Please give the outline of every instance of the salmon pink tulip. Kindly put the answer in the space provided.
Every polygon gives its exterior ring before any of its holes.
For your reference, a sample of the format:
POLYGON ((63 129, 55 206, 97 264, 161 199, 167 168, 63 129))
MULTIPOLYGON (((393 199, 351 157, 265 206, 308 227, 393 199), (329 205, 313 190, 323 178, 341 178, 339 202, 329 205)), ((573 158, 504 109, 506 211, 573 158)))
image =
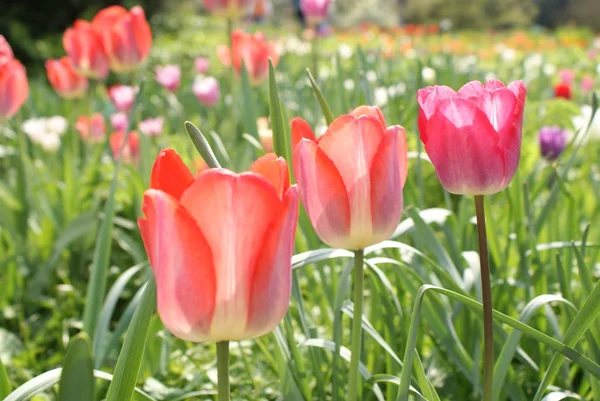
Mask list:
POLYGON ((119 131, 111 134, 109 142, 115 161, 118 157, 122 147, 123 147, 122 153, 122 158, 125 163, 130 164, 137 164, 140 155, 139 136, 136 131, 131 131, 127 136, 127 141, 124 146, 123 145, 126 137, 124 131, 119 131))
POLYGON ((143 210, 145 218, 137 221, 156 278, 158 311, 165 326, 177 337, 194 342, 241 340, 261 336, 272 330, 282 319, 288 308, 291 286, 291 264, 298 213, 298 188, 290 185, 287 165, 283 159, 271 154, 258 159, 247 173, 237 174, 224 169, 203 170, 195 178, 172 148, 162 151, 157 158, 152 171, 150 187, 144 194, 143 210))
POLYGON ((84 77, 78 74, 73 67, 72 60, 68 57, 62 57, 61 59, 55 60, 48 60, 45 65, 48 79, 52 86, 59 96, 67 99, 78 98, 84 95, 88 87, 88 80, 84 77))
POLYGON ((103 141, 105 137, 106 129, 106 125, 105 120, 103 115, 99 113, 95 113, 90 116, 80 116, 76 122, 75 127, 83 140, 92 143, 99 143, 103 141))
POLYGON ((204 5, 208 11, 217 16, 229 18, 239 18, 249 14, 252 9, 254 4, 254 0, 203 0, 204 5))
POLYGON ((148 56, 150 52, 152 44, 152 36, 151 29, 146 19, 144 11, 140 6, 136 6, 128 11, 123 6, 111 6, 99 11, 92 21, 92 23, 100 35, 102 46, 108 58, 112 70, 119 73, 134 71, 139 65, 143 63, 148 56))
POLYGON ((232 66, 238 74, 242 71, 242 63, 245 67, 253 84, 258 84, 268 76, 268 60, 270 58, 274 66, 278 65, 279 56, 273 43, 266 41, 264 34, 258 32, 254 34, 249 34, 239 30, 232 32, 231 41, 232 45, 231 49, 225 46, 221 46, 217 49, 218 55, 221 61, 225 66, 232 66))
POLYGON ((27 98, 29 91, 29 86, 25 67, 16 59, 13 58, 0 65, 0 121, 11 118, 21 107, 27 98))
POLYGON ((109 70, 109 66, 106 54, 103 48, 101 40, 98 32, 91 23, 83 20, 77 20, 72 28, 67 29, 63 36, 63 45, 68 56, 71 60, 74 68, 79 74, 87 78, 102 79, 106 77, 109 70))
POLYGON ((323 241, 330 246, 358 250, 387 239, 397 227, 402 211, 402 167, 399 153, 400 130, 395 128, 387 129, 378 118, 371 115, 354 116, 350 114, 335 119, 325 132, 317 141, 311 127, 302 119, 296 117, 292 122, 293 167, 303 204, 316 232, 323 241))
POLYGON ((469 82, 457 92, 446 86, 436 86, 420 89, 417 94, 420 111, 418 121, 421 139, 443 186, 451 193, 469 195, 485 195, 497 193, 509 184, 518 166, 520 156, 522 123, 526 94, 526 89, 522 81, 516 81, 507 86, 498 80, 490 80, 483 84, 478 81, 469 82))

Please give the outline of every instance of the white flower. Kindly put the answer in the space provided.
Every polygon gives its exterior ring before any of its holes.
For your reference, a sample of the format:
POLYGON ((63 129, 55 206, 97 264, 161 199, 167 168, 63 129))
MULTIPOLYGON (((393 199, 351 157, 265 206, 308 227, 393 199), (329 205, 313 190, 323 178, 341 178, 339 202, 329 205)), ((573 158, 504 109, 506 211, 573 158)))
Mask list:
POLYGON ((348 91, 350 91, 354 90, 355 86, 355 82, 351 79, 346 79, 343 84, 344 88, 348 91))
POLYGON ((444 18, 439 22, 439 26, 442 31, 450 31, 452 28, 453 24, 452 20, 448 18, 444 18))
POLYGON ((353 50, 351 46, 346 43, 343 43, 338 46, 338 50, 339 54, 342 59, 348 59, 352 57, 353 55, 353 50))
POLYGON ((38 142, 45 151, 51 152, 55 152, 60 146, 61 142, 60 137, 58 134, 51 133, 47 133, 39 138, 38 142))
POLYGON ((44 118, 32 118, 23 122, 22 127, 23 131, 29 136, 32 141, 37 142, 37 138, 42 137, 46 132, 46 122, 44 118))
POLYGON ((501 54, 503 60, 508 62, 513 61, 516 57, 516 52, 514 49, 510 48, 507 48, 503 50, 501 54))
POLYGON ((547 76, 553 76, 555 75, 557 70, 555 65, 551 63, 546 63, 543 68, 543 73, 547 76))
POLYGON ((68 121, 64 117, 60 116, 54 116, 46 119, 46 126, 48 130, 60 136, 62 136, 66 131, 68 127, 68 121))
POLYGON ((588 125, 592 116, 593 110, 591 106, 587 105, 581 105, 581 114, 573 118, 572 122, 575 128, 575 134, 581 130, 579 137, 581 141, 586 142, 593 140, 600 140, 600 111, 597 111, 595 115, 593 120, 590 125, 589 129, 586 133, 587 125, 588 125))
POLYGON ((374 100, 376 105, 380 107, 381 107, 387 104, 388 100, 388 91, 386 87, 379 87, 374 89, 374 100))
POLYGON ((369 70, 365 75, 366 78, 368 82, 372 83, 376 81, 377 79, 377 75, 375 71, 371 70, 369 70))
POLYGON ((422 70, 422 77, 425 82, 430 83, 434 81, 436 77, 436 72, 433 68, 429 67, 424 67, 422 70))
POLYGON ((319 69, 318 73, 320 78, 321 78, 324 80, 328 79, 330 77, 331 73, 330 69, 326 66, 323 66, 319 69))

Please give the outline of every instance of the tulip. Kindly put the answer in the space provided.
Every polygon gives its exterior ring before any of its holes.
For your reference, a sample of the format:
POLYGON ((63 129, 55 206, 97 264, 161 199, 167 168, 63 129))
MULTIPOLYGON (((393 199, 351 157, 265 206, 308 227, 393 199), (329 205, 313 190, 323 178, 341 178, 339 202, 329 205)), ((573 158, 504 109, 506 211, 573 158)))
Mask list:
POLYGON ((163 128, 164 118, 160 117, 155 118, 149 118, 139 123, 138 127, 141 133, 148 136, 157 136, 161 134, 163 128))
POLYGON ((11 47, 3 35, 0 35, 0 66, 6 63, 14 58, 13 52, 11 47))
POLYGON ((420 89, 417 94, 420 111, 418 121, 421 140, 442 184, 450 193, 469 195, 484 195, 499 192, 508 185, 515 173, 520 157, 522 122, 526 91, 524 84, 519 80, 505 87, 503 83, 497 80, 489 80, 484 85, 477 81, 469 82, 457 92, 446 86, 436 86, 420 89))
POLYGON ((100 34, 102 46, 108 58, 112 70, 119 73, 133 71, 146 60, 150 52, 152 44, 152 35, 150 27, 146 19, 144 11, 140 6, 135 6, 129 11, 120 6, 111 6, 100 11, 93 19, 92 23, 100 34))
POLYGON ((156 160, 151 175, 150 188, 144 194, 143 211, 146 219, 138 219, 141 234, 156 278, 158 311, 165 326, 177 337, 194 342, 241 340, 260 336, 269 332, 280 322, 288 308, 291 286, 291 263, 298 212, 298 191, 296 185, 290 186, 285 160, 270 154, 256 161, 247 173, 238 174, 222 169, 205 170, 194 177, 174 150, 162 150, 156 160))
POLYGON ((250 13, 254 4, 254 0, 203 0, 204 7, 213 14, 220 17, 236 19, 244 16, 250 13))
POLYGON ((128 86, 124 85, 114 85, 108 89, 108 93, 111 100, 117 110, 124 112, 129 112, 133 106, 138 89, 137 87, 128 86))
POLYGON ((581 88, 584 93, 586 93, 590 92, 593 88, 595 84, 595 81, 592 75, 586 75, 582 78, 581 83, 581 88))
POLYGON ((92 143, 99 143, 103 141, 105 137, 106 127, 105 120, 102 114, 98 113, 94 113, 90 116, 80 116, 76 122, 75 127, 78 132, 83 140, 92 143))
POLYGON ((155 71, 156 73, 156 79, 158 83, 159 83, 169 91, 174 92, 179 88, 181 79, 181 73, 179 65, 168 65, 163 67, 156 67, 155 71))
POLYGON ((210 62, 208 58, 202 57, 197 57, 194 62, 196 71, 200 74, 205 74, 208 70, 210 66, 210 62))
POLYGON ((263 80, 268 76, 268 60, 270 58, 274 66, 278 65, 279 56, 273 44, 266 41, 264 34, 258 32, 252 35, 239 30, 232 32, 231 41, 232 45, 230 49, 224 46, 220 46, 217 50, 219 58, 224 65, 228 67, 232 65, 236 72, 240 74, 243 63, 253 84, 257 84, 263 80))
POLYGON ((128 115, 124 112, 118 112, 120 113, 113 114, 110 118, 111 125, 115 131, 124 131, 127 129, 129 121, 128 115))
POLYGON ((572 94, 570 85, 565 83, 562 83, 555 86, 554 91, 556 97, 561 98, 568 99, 568 100, 572 99, 572 94))
POLYGON ((330 0, 301 0, 300 5, 303 16, 307 19, 309 25, 315 26, 327 20, 329 6, 331 2, 330 0))
POLYGON ((548 161, 554 161, 565 149, 568 137, 567 131, 563 130, 559 127, 555 126, 544 127, 540 130, 538 135, 540 146, 541 155, 548 161))
POLYGON ((78 98, 84 95, 88 87, 88 80, 84 77, 78 74, 73 67, 72 60, 68 57, 62 57, 61 59, 55 60, 48 60, 45 65, 48 79, 55 91, 62 97, 67 99, 78 98))
POLYGON ((320 238, 330 246, 358 250, 389 238, 397 226, 402 210, 402 171, 406 168, 400 164, 403 158, 399 154, 400 130, 394 127, 387 129, 378 118, 371 115, 345 115, 336 119, 322 136, 316 141, 313 131, 305 121, 299 118, 292 119, 293 168, 300 190, 301 199, 312 224, 320 238))
POLYGON ((28 82, 25 68, 18 60, 13 58, 0 65, 0 121, 11 118, 20 108, 27 98, 29 90, 28 82))
POLYGON ((211 107, 215 105, 219 101, 220 97, 220 89, 218 81, 212 77, 196 77, 193 87, 193 92, 198 99, 203 105, 211 107))
POLYGON ((357 117, 364 115, 371 115, 379 120, 384 128, 388 130, 395 130, 398 136, 398 153, 402 186, 403 188, 407 179, 408 167, 408 162, 407 143, 406 132, 402 126, 398 125, 387 127, 384 115, 380 108, 376 106, 368 106, 364 105, 356 108, 350 113, 357 117))
POLYGON ((573 70, 568 69, 564 69, 559 71, 559 75, 561 82, 562 83, 568 85, 572 84, 575 79, 575 74, 573 70))
POLYGON ((105 78, 108 74, 109 68, 108 62, 99 34, 94 27, 89 22, 82 20, 77 20, 72 28, 67 29, 63 36, 63 45, 68 56, 71 60, 74 69, 81 75, 88 78, 101 79, 105 78))
POLYGON ((139 134, 135 131, 128 132, 127 141, 124 145, 125 137, 125 131, 118 131, 111 134, 109 141, 114 160, 117 160, 122 147, 121 157, 124 162, 130 164, 137 164, 140 155, 139 142, 139 134))

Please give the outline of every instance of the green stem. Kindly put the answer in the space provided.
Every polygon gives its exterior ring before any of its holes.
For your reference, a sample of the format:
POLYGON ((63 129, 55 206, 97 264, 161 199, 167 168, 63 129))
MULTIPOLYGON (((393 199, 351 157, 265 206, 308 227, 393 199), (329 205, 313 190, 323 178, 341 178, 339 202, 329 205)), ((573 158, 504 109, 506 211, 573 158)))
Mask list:
POLYGON ((24 240, 26 240, 28 235, 29 201, 28 198, 28 180, 26 168, 28 156, 28 148, 26 134, 20 131, 21 129, 20 120, 16 125, 15 130, 18 142, 19 149, 18 147, 17 182, 17 192, 18 192, 22 207, 17 220, 18 227, 24 240))
POLYGON ((364 259, 364 250, 355 250, 354 263, 354 288, 353 301, 354 305, 352 327, 351 357, 348 387, 348 401, 355 401, 358 399, 359 377, 359 366, 361 354, 362 324, 363 298, 364 259))
POLYGON ((481 269, 481 281, 482 293, 483 315, 484 337, 483 381, 483 401, 493 401, 493 385, 494 351, 493 325, 492 314, 492 301, 490 275, 488 250, 485 221, 484 200, 483 195, 476 195, 475 200, 480 257, 481 269))
POLYGON ((223 341, 221 342, 217 342, 217 362, 218 384, 218 401, 230 401, 229 367, 229 341, 223 341))

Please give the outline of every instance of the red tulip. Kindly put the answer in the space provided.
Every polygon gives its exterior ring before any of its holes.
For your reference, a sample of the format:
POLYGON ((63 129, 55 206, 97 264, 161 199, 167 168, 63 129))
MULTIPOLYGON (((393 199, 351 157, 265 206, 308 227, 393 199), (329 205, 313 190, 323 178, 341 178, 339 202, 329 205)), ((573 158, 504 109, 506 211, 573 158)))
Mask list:
POLYGON ((111 134, 109 142, 115 160, 117 159, 123 146, 122 154, 121 155, 125 163, 132 164, 137 164, 140 155, 139 140, 139 135, 135 130, 128 133, 127 141, 124 146, 123 145, 125 138, 125 131, 119 131, 111 134))
POLYGON ((420 111, 418 123, 422 142, 442 184, 449 192, 467 195, 485 195, 499 192, 509 184, 518 166, 520 155, 522 122, 526 93, 526 89, 522 81, 515 81, 506 88, 500 80, 489 80, 484 85, 477 81, 469 82, 457 92, 447 86, 437 86, 420 89, 417 95, 420 111))
POLYGON ((555 86, 554 91, 556 97, 567 99, 569 100, 572 99, 572 93, 570 85, 566 83, 562 83, 555 86))
POLYGON ((271 154, 257 160, 247 173, 238 174, 222 169, 205 170, 194 177, 174 150, 168 149, 162 151, 157 158, 152 171, 150 187, 144 194, 143 211, 146 217, 137 221, 156 278, 158 311, 165 326, 177 337, 195 342, 239 340, 260 336, 272 330, 285 315, 289 303, 291 284, 291 263, 298 212, 298 191, 296 186, 289 186, 287 166, 284 160, 271 154))
POLYGON ((14 58, 13 52, 11 47, 3 35, 0 35, 0 66, 6 63, 14 58))
POLYGON ((90 116, 80 116, 77 121, 75 127, 83 140, 92 143, 98 143, 103 141, 105 137, 106 127, 105 120, 102 114, 98 113, 95 113, 90 116))
POLYGON ((129 11, 120 6, 112 6, 99 11, 92 21, 92 23, 101 36, 101 42, 104 50, 110 62, 110 68, 116 72, 129 72, 135 70, 139 65, 145 61, 151 49, 152 41, 152 35, 150 27, 146 19, 144 11, 140 6, 135 6, 129 11))
POLYGON ((65 98, 78 98, 85 94, 88 87, 88 80, 84 77, 78 74, 74 69, 70 57, 62 57, 61 59, 55 60, 48 60, 45 65, 48 79, 55 91, 61 96, 65 98))
POLYGON ((316 232, 325 243, 331 246, 357 250, 389 238, 397 226, 402 212, 402 171, 406 167, 401 165, 402 158, 399 154, 400 130, 394 127, 387 130, 379 119, 371 115, 343 115, 332 122, 323 136, 316 140, 311 128, 305 121, 299 118, 292 119, 293 167, 303 204, 316 232))
POLYGON ((212 14, 228 18, 239 18, 249 14, 254 4, 254 0, 203 0, 204 5, 212 14))
POLYGON ((252 35, 239 30, 232 32, 232 50, 222 45, 217 49, 219 58, 225 66, 229 66, 233 64, 235 71, 240 74, 243 62, 252 82, 256 84, 265 79, 268 75, 268 60, 271 59, 274 66, 278 65, 279 56, 273 44, 266 41, 264 34, 259 32, 252 35))
POLYGON ((18 60, 13 58, 0 65, 0 121, 11 118, 21 107, 27 98, 29 90, 28 82, 25 68, 18 60))
POLYGON ((106 77, 108 73, 109 67, 105 52, 102 46, 99 34, 89 22, 82 20, 77 20, 72 28, 67 29, 63 36, 63 45, 68 56, 71 59, 74 69, 81 75, 88 78, 102 79, 106 77))

